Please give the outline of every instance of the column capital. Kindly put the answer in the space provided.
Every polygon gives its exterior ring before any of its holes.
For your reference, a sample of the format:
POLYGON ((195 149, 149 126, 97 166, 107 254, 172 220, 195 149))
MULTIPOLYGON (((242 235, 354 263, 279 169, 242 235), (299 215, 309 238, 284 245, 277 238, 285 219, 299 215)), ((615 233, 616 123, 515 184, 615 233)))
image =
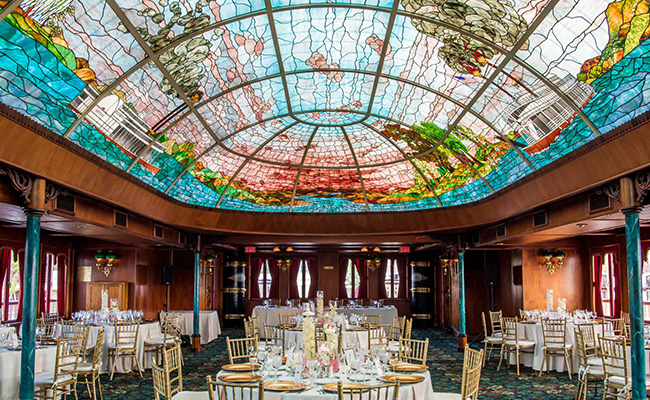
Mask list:
POLYGON ((23 208, 23 211, 26 216, 42 216, 45 214, 45 210, 41 209, 29 208, 23 208))
POLYGON ((636 214, 640 214, 643 209, 643 206, 631 206, 627 207, 623 207, 619 210, 625 215, 636 214))

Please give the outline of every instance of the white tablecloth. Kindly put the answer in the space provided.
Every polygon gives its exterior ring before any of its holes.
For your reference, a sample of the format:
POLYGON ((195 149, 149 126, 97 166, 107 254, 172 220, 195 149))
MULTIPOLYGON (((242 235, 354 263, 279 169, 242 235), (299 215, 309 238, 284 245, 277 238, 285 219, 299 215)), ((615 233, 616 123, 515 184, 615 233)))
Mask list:
MULTIPOLYGON (((21 363, 21 351, 10 351, 4 350, 0 352, 0 400, 14 400, 19 398, 21 363)), ((56 361, 56 346, 48 346, 44 348, 37 348, 35 354, 35 373, 53 373, 56 361)))
MULTIPOLYGON (((271 325, 279 325, 279 315, 291 315, 298 314, 303 311, 299 308, 278 307, 266 308, 257 305, 252 312, 253 317, 258 316, 260 324, 260 333, 263 338, 264 336, 263 328, 264 324, 271 325)), ((338 308, 337 311, 340 314, 349 315, 353 314, 362 315, 380 315, 382 324, 391 324, 393 316, 398 316, 396 307, 378 308, 366 307, 364 308, 349 309, 345 308, 338 308)))
MULTIPOLYGON (((531 367, 538 372, 541 369, 543 360, 543 351, 544 341, 541 323, 520 323, 518 325, 519 339, 533 340, 536 344, 533 352, 526 350, 520 352, 520 363, 527 367, 531 367)), ((572 323, 567 323, 566 328, 566 343, 572 345, 572 373, 577 373, 579 368, 579 362, 577 352, 575 348, 575 325, 572 323)), ((566 372, 565 358, 558 356, 549 357, 549 369, 545 364, 544 371, 550 370, 560 372, 566 372)), ((598 336, 602 330, 601 325, 594 325, 598 336)), ((510 364, 514 364, 516 361, 515 355, 511 355, 510 360, 510 364)))
MULTIPOLYGON (((400 385, 399 400, 436 400, 433 390, 430 373, 426 371, 417 375, 423 375, 424 379, 421 383, 409 385, 400 385)), ((315 386, 305 391, 296 393, 284 392, 264 391, 264 400, 333 400, 338 398, 338 394, 329 392, 319 393, 320 385, 315 386)), ((285 381, 293 381, 293 376, 289 376, 286 370, 281 370, 280 375, 278 380, 285 381)), ((372 385, 381 383, 379 380, 375 379, 364 383, 372 385)), ((275 372, 273 372, 273 378, 267 378, 267 381, 275 380, 275 372)), ((229 373, 222 371, 216 376, 229 373)))
MULTIPOLYGON (((206 311, 200 311, 199 332, 201 336, 201 344, 206 344, 216 339, 221 334, 221 330, 217 311, 204 310, 206 311)), ((170 312, 183 314, 184 322, 181 334, 191 336, 193 333, 193 311, 186 311, 188 310, 178 311, 175 310, 170 312)), ((160 315, 162 321, 165 312, 161 312, 160 315)))

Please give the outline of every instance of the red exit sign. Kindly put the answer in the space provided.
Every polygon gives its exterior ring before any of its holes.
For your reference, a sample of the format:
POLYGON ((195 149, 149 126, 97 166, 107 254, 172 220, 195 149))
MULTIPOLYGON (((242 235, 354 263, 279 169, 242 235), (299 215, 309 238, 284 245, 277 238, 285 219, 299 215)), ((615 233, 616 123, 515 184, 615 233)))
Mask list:
POLYGON ((408 246, 401 246, 400 249, 400 253, 409 253, 410 251, 410 247, 408 246))
POLYGON ((254 246, 247 246, 249 247, 245 247, 245 253, 255 253, 256 250, 254 246))

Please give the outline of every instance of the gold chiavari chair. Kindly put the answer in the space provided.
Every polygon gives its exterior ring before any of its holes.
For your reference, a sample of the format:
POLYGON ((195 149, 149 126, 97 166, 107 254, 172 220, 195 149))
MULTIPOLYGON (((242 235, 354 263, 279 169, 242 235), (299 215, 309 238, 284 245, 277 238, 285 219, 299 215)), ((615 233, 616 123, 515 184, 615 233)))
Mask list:
MULTIPOLYGON (((605 377, 604 382, 604 388, 605 392, 602 398, 611 397, 625 399, 630 399, 631 383, 626 345, 626 340, 624 337, 614 338, 599 337, 599 341, 604 373, 605 377)), ((650 386, 650 382, 646 376, 646 388, 650 386)))
POLYGON ((36 374, 34 377, 34 384, 35 388, 34 399, 57 399, 61 396, 67 397, 67 394, 72 394, 76 397, 77 370, 81 348, 82 336, 70 338, 58 338, 57 343, 56 358, 54 372, 53 374, 36 374))
POLYGON ((260 324, 259 316, 250 316, 249 319, 253 333, 253 334, 257 339, 259 343, 261 337, 260 324))
POLYGON ((598 348, 596 335, 595 328, 594 324, 586 324, 578 325, 577 329, 581 332, 587 354, 589 361, 592 365, 602 365, 602 361, 598 355, 598 348))
POLYGON ((482 366, 484 358, 484 350, 474 350, 467 346, 465 348, 463 373, 461 391, 461 399, 471 399, 476 400, 478 396, 480 380, 482 366))
POLYGON ((282 325, 286 328, 290 328, 294 325, 292 321, 292 318, 298 315, 300 315, 296 313, 292 314, 288 314, 284 315, 280 314, 279 317, 279 321, 280 325, 282 325))
POLYGON ((589 331, 586 329, 580 329, 584 327, 582 326, 574 328, 575 336, 575 349, 579 362, 578 381, 576 399, 586 400, 590 381, 596 381, 597 385, 593 386, 597 393, 597 389, 604 377, 604 371, 602 365, 602 359, 597 359, 590 349, 586 341, 584 332, 589 331), (598 360, 600 365, 596 365, 590 361, 595 359, 598 360))
POLYGON ((135 367, 142 378, 142 370, 137 352, 137 346, 140 322, 136 321, 116 321, 114 326, 115 332, 115 343, 107 345, 108 351, 108 355, 109 365, 111 365, 111 373, 110 380, 112 381, 118 359, 123 358, 132 360, 134 369, 135 367))
POLYGON ((415 364, 426 365, 428 353, 429 340, 427 337, 425 340, 407 339, 400 339, 400 348, 398 354, 398 361, 415 364))
POLYGON ((79 337, 83 335, 84 325, 76 321, 70 320, 62 320, 59 322, 60 326, 60 337, 65 338, 79 337))
POLYGON ((501 324, 502 312, 501 310, 499 311, 490 311, 489 313, 492 335, 490 336, 499 337, 503 336, 502 328, 501 324))
POLYGON ((412 331, 413 319, 411 318, 409 318, 406 322, 403 337, 405 339, 411 339, 412 331))
POLYGON ((258 347, 258 343, 255 337, 249 338, 243 338, 231 339, 227 336, 227 347, 230 364, 241 362, 249 362, 251 354, 257 352, 258 347))
POLYGON ((502 328, 503 338, 504 340, 502 345, 500 359, 497 371, 499 371, 503 358, 507 355, 508 359, 506 360, 508 368, 510 364, 509 358, 512 353, 515 353, 516 359, 517 375, 520 375, 520 364, 519 360, 520 356, 520 351, 524 349, 534 349, 536 344, 534 341, 518 339, 518 321, 516 317, 502 317, 500 325, 502 328))
POLYGON ((484 355, 483 364, 484 367, 486 361, 491 358, 491 354, 494 349, 500 349, 503 343, 503 337, 498 337, 490 336, 487 327, 485 314, 483 311, 481 314, 484 333, 484 350, 483 357, 484 355))
POLYGON ((181 314, 175 313, 165 313, 160 325, 162 337, 151 338, 144 341, 144 352, 147 353, 153 352, 158 363, 162 365, 162 356, 163 350, 173 347, 176 344, 181 342, 181 337, 182 325, 184 318, 181 314))
POLYGON ((206 377, 208 388, 209 400, 263 400, 264 395, 263 382, 248 384, 243 384, 229 383, 217 380, 213 380, 211 376, 206 377))
POLYGON ((397 341, 403 337, 406 321, 406 317, 404 316, 401 317, 397 316, 393 316, 392 320, 391 325, 390 339, 397 341))
POLYGON ((539 374, 540 378, 544 370, 545 365, 550 371, 550 357, 564 357, 566 367, 570 379, 572 379, 572 373, 571 369, 572 363, 572 345, 566 342, 566 319, 542 319, 543 345, 543 359, 539 374))
MULTIPOLYGON (((103 327, 98 333, 95 344, 93 348, 92 361, 90 362, 85 362, 81 357, 77 367, 78 383, 85 384, 89 395, 93 399, 97 399, 97 390, 99 393, 99 398, 103 399, 101 388, 100 376, 101 358, 103 343, 104 343, 105 331, 103 327), (92 385, 92 396, 91 393, 91 389, 90 385, 92 385)), ((81 347, 85 349, 85 345, 81 347)))
POLYGON ((247 318, 246 318, 242 321, 244 322, 245 336, 246 337, 250 338, 254 336, 254 333, 252 325, 249 319, 247 318))
POLYGON ((380 325, 381 323, 381 315, 364 315, 365 323, 370 326, 376 325, 380 325))
POLYGON ((285 340, 286 332, 285 328, 281 325, 270 325, 264 324, 264 328, 266 348, 270 348, 273 346, 279 346, 282 350, 282 356, 286 355, 285 354, 285 340))
POLYGON ((315 328, 314 333, 315 345, 315 349, 319 350, 319 346, 321 342, 325 342, 326 341, 326 337, 323 326, 321 325, 316 325, 315 328))
POLYGON ((57 314, 53 313, 42 313, 41 318, 37 320, 37 335, 39 340, 43 343, 48 343, 52 344, 57 342, 57 335, 59 319, 57 314))
POLYGON ((617 338, 625 335, 625 328, 624 323, 622 318, 612 318, 602 317, 602 336, 606 338, 617 338))
POLYGON ((381 346, 379 347, 387 346, 389 342, 388 333, 391 325, 382 325, 379 324, 375 325, 369 325, 367 329, 368 335, 368 347, 371 351, 374 347, 381 346))
POLYGON ((624 336, 629 338, 630 336, 630 314, 626 312, 621 312, 621 318, 623 322, 624 334, 624 336))
POLYGON ((400 383, 397 379, 394 383, 388 383, 375 385, 371 385, 361 388, 354 388, 346 387, 345 384, 340 381, 338 383, 338 400, 372 399, 397 400, 399 396, 400 383))
POLYGON ((180 344, 176 343, 172 348, 163 350, 163 364, 160 368, 154 360, 152 363, 152 374, 155 399, 160 400, 161 396, 165 399, 170 400, 205 400, 209 399, 209 395, 207 391, 199 392, 193 392, 183 391, 182 376, 182 369, 180 344))

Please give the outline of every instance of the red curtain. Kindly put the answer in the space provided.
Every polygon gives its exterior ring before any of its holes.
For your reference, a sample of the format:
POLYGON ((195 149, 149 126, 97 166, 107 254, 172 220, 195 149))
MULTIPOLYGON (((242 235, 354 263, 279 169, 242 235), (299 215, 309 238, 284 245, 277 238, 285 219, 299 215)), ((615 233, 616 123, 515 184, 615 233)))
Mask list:
POLYGON ((403 258, 396 258, 396 265, 397 271, 399 275, 398 298, 405 299, 407 296, 407 288, 408 284, 406 264, 406 260, 403 258))
POLYGON ((312 298, 316 297, 316 294, 318 286, 318 267, 317 260, 313 258, 306 259, 307 266, 309 270, 311 281, 309 289, 309 297, 312 298))
POLYGON ((357 299, 367 299, 367 278, 365 260, 361 259, 356 259, 355 261, 360 284, 356 296, 357 299))
POLYGON ((57 254, 58 270, 58 279, 57 296, 58 300, 57 302, 58 314, 61 316, 65 315, 65 284, 67 281, 67 256, 64 254, 57 254))
POLYGON ((279 270, 277 262, 275 259, 268 259, 269 263, 269 267, 271 275, 272 280, 271 281, 270 292, 269 290, 268 298, 275 299, 279 298, 279 270))
POLYGON ((386 271, 388 267, 388 259, 384 258, 381 261, 380 266, 378 270, 378 283, 379 281, 378 295, 380 299, 384 299, 388 297, 386 292, 385 281, 386 271))
POLYGON ((258 280, 259 275, 261 268, 264 259, 259 258, 257 259, 253 259, 251 263, 250 280, 250 298, 260 298, 261 295, 259 291, 258 280))
POLYGON ((289 273, 290 277, 290 289, 289 291, 291 299, 295 299, 299 298, 299 285, 303 285, 303 282, 298 282, 297 278, 299 273, 300 264, 301 260, 298 258, 294 258, 291 260, 289 273))
POLYGON ((339 261, 339 299, 348 299, 349 297, 345 285, 346 281, 345 280, 347 272, 347 265, 349 259, 344 258, 339 261))

